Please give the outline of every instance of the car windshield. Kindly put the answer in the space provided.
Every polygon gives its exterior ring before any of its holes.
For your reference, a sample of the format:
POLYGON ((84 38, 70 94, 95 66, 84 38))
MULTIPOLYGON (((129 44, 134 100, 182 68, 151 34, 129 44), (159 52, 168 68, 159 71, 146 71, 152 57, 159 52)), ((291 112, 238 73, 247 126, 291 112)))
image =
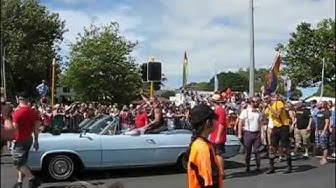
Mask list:
POLYGON ((89 133, 93 133, 98 134, 105 128, 113 122, 114 118, 110 116, 106 116, 102 118, 100 119, 99 119, 92 124, 87 128, 84 130, 87 130, 89 133))
POLYGON ((100 115, 98 116, 97 116, 93 118, 88 120, 84 120, 80 123, 79 128, 83 130, 87 130, 88 132, 89 128, 90 127, 96 122, 101 119, 105 117, 106 117, 108 116, 100 115))

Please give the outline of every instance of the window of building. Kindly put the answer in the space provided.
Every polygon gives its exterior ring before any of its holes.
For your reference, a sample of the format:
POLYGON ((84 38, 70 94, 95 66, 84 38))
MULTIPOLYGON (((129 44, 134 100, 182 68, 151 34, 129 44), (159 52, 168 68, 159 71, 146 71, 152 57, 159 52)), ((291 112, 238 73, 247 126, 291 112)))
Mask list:
POLYGON ((67 87, 63 87, 63 93, 70 93, 70 89, 67 87))

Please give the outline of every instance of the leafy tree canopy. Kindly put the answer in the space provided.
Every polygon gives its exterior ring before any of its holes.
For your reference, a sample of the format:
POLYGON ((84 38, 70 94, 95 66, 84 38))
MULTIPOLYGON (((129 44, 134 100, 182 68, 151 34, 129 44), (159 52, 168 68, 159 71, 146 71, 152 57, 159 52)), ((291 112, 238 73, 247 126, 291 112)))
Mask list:
POLYGON ((84 33, 79 35, 77 41, 71 46, 71 50, 67 67, 62 78, 62 82, 69 87, 74 89, 79 100, 87 101, 108 102, 127 103, 135 98, 139 93, 142 84, 139 72, 139 68, 130 54, 137 44, 136 42, 132 42, 120 35, 118 23, 113 22, 108 25, 100 27, 92 25, 88 28, 84 28, 84 33))
POLYGON ((336 58, 335 53, 336 48, 335 46, 336 42, 335 35, 335 19, 329 19, 324 19, 314 27, 311 24, 304 22, 298 25, 295 31, 292 33, 287 45, 281 44, 278 45, 283 52, 283 61, 286 66, 285 71, 295 84, 305 87, 313 86, 314 85, 322 80, 322 74, 321 76, 323 58, 325 61, 325 84, 335 85, 336 58))
POLYGON ((6 70, 7 92, 8 95, 12 96, 21 91, 25 90, 34 94, 35 88, 41 81, 43 79, 50 80, 51 76, 51 68, 52 60, 56 55, 59 49, 58 45, 62 40, 63 33, 66 32, 65 27, 65 22, 60 19, 58 14, 52 13, 43 5, 37 0, 1 0, 1 42, 2 48, 1 55, 4 55, 6 60, 6 70))

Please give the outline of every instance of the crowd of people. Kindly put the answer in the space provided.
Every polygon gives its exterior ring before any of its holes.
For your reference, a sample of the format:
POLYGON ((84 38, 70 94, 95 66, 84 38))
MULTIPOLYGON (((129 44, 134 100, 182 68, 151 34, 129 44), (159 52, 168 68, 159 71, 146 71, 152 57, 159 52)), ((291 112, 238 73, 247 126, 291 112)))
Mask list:
POLYGON ((223 178, 225 178, 224 161, 222 155, 225 151, 226 134, 235 134, 244 145, 246 173, 250 172, 250 162, 253 157, 256 162, 256 172, 261 170, 261 151, 266 151, 269 162, 269 168, 266 173, 275 173, 275 161, 285 158, 287 162, 287 167, 284 173, 292 173, 292 158, 301 155, 302 150, 302 157, 307 157, 318 154, 320 149, 322 152, 321 165, 327 164, 329 155, 335 158, 335 104, 331 101, 312 101, 310 106, 305 106, 305 101, 300 101, 294 104, 277 94, 270 94, 258 95, 248 98, 230 96, 220 93, 216 93, 210 96, 197 96, 197 94, 187 94, 192 96, 193 104, 188 102, 178 106, 173 102, 162 102, 157 97, 147 98, 142 95, 143 103, 119 106, 119 104, 107 105, 96 103, 85 103, 75 102, 69 105, 61 104, 50 106, 43 96, 38 104, 29 101, 26 93, 21 93, 18 98, 19 104, 15 108, 2 97, 1 104, 2 130, 1 135, 2 141, 14 140, 12 149, 14 165, 18 168, 18 178, 17 187, 21 187, 23 175, 29 179, 31 187, 37 187, 41 182, 32 175, 25 164, 27 160, 30 147, 34 147, 38 151, 38 133, 52 131, 54 127, 59 127, 63 130, 78 130, 81 123, 99 115, 108 115, 114 117, 119 117, 122 128, 128 130, 127 134, 154 134, 164 130, 178 128, 186 128, 192 130, 194 134, 188 152, 189 157, 188 176, 190 188, 206 186, 221 187, 223 178), (9 132, 9 127, 13 127, 13 131, 9 132), (294 149, 290 146, 294 142, 294 149))

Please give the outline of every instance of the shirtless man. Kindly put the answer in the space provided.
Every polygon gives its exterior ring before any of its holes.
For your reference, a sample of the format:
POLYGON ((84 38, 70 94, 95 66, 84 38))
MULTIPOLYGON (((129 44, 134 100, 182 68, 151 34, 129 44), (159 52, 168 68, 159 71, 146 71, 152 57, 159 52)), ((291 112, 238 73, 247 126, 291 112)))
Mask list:
POLYGON ((146 134, 155 134, 160 132, 167 128, 164 126, 164 122, 162 110, 160 103, 157 98, 158 97, 151 97, 150 100, 150 102, 152 110, 149 117, 150 121, 151 122, 142 129, 144 129, 146 134))

